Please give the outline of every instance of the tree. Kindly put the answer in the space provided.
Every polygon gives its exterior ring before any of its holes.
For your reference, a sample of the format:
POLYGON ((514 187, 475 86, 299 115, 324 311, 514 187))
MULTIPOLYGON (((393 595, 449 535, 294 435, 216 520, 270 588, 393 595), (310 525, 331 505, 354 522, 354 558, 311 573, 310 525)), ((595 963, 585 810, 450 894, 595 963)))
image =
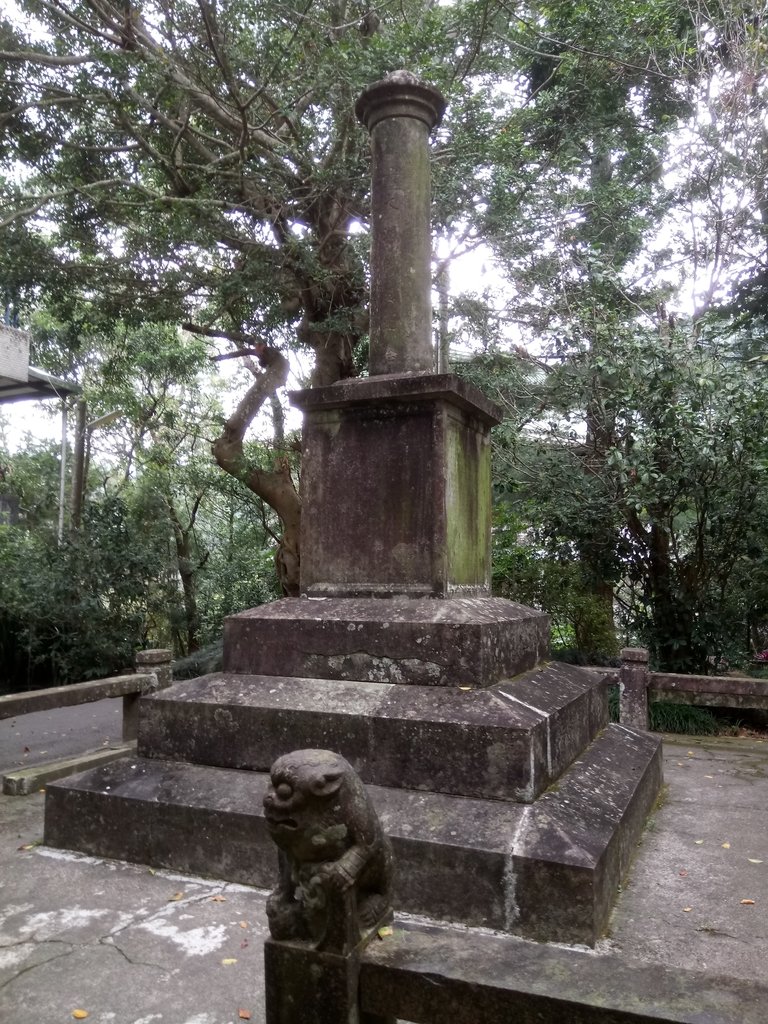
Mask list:
MULTIPOLYGON (((583 585, 574 571, 584 551, 590 552, 611 584, 628 638, 649 645, 658 665, 668 671, 704 671, 724 653, 742 659, 749 654, 749 634, 766 614, 764 566, 768 532, 764 512, 768 383, 762 368, 737 359, 728 338, 709 331, 694 335, 679 326, 667 333, 621 333, 610 346, 564 362, 548 374, 540 390, 542 415, 527 434, 497 448, 497 478, 509 482, 500 497, 522 523, 512 538, 525 531, 535 556, 566 567, 560 573, 560 593, 545 585, 544 569, 527 566, 522 585, 563 618, 563 597, 583 585), (589 406, 606 436, 605 459, 591 460, 584 415, 589 406)), ((591 630, 597 628, 593 609, 577 598, 591 630)), ((505 543, 506 558, 520 558, 513 543, 505 543)), ((510 594, 517 593, 514 579, 504 581, 510 594)))
POLYGON ((367 330, 365 266, 354 230, 364 218, 368 184, 366 134, 354 123, 353 104, 362 87, 397 66, 408 66, 445 82, 470 69, 463 32, 477 61, 488 33, 485 5, 467 4, 466 14, 430 4, 405 4, 388 12, 383 31, 378 31, 378 15, 359 5, 336 1, 310 5, 302 14, 277 2, 260 6, 258 15, 244 2, 221 6, 201 0, 151 7, 93 2, 37 4, 19 4, 51 33, 44 41, 33 41, 5 21, 3 59, 13 70, 5 82, 3 134, 10 160, 23 162, 29 174, 21 187, 5 182, 6 229, 20 232, 19 223, 44 218, 51 237, 44 275, 37 279, 67 319, 73 298, 87 290, 102 317, 183 321, 188 329, 254 351, 256 380, 214 446, 218 464, 272 504, 283 520, 282 582, 289 593, 297 587, 299 502, 283 456, 270 468, 248 466, 242 445, 245 431, 269 396, 286 381, 289 367, 282 350, 294 337, 314 354, 313 384, 327 384, 355 373, 354 354, 367 330))

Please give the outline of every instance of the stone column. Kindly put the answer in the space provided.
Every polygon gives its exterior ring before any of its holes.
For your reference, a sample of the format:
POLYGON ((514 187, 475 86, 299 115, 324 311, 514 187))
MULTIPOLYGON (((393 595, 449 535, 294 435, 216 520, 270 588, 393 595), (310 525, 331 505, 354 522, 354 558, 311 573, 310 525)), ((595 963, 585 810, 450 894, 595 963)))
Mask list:
POLYGON ((622 725, 644 730, 648 730, 648 696, 649 674, 648 668, 649 654, 647 649, 637 648, 625 648, 621 650, 620 686, 620 721, 622 725))
POLYGON ((406 71, 397 71, 366 89, 356 103, 356 114, 372 135, 372 225, 370 335, 370 375, 430 372, 434 369, 431 316, 431 249, 429 133, 440 122, 446 105, 441 93, 406 71))

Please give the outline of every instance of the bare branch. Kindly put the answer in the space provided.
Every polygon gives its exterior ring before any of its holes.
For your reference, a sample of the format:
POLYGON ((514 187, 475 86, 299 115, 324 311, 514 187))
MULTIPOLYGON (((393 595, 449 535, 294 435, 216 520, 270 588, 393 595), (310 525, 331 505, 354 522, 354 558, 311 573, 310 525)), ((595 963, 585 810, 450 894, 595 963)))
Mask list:
POLYGON ((78 65, 95 62, 101 58, 97 55, 92 54, 76 55, 54 55, 39 51, 0 51, 0 60, 9 63, 21 63, 28 62, 45 66, 57 67, 78 65))

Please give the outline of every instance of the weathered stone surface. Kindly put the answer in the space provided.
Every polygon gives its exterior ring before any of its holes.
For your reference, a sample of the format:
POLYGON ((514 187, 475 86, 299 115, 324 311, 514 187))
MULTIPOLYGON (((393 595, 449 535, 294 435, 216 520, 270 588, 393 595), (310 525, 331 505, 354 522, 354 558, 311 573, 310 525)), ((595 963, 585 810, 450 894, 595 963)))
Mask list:
POLYGON ((548 651, 549 618, 539 611, 498 598, 413 599, 397 598, 326 598, 288 598, 228 617, 225 621, 224 670, 228 672, 447 686, 487 686, 535 667, 548 651))
POLYGON ((356 103, 356 114, 371 131, 372 159, 370 369, 371 374, 419 372, 432 369, 434 359, 431 334, 431 261, 429 132, 440 120, 447 104, 439 92, 407 72, 397 72, 367 88, 356 103))
POLYGON ((62 687, 53 687, 23 693, 11 694, 0 697, 0 718, 8 718, 23 714, 67 706, 75 705, 135 694, 150 693, 158 688, 158 679, 154 673, 138 673, 73 684, 62 687))
POLYGON ((489 428, 503 420, 503 410, 474 385, 453 373, 421 373, 417 375, 390 374, 340 380, 332 385, 289 392, 291 403, 304 412, 327 411, 369 403, 389 405, 431 401, 445 401, 471 414, 489 428))
POLYGON ((725 707, 768 710, 768 680, 745 677, 714 677, 653 672, 649 674, 649 700, 654 701, 662 701, 710 707, 725 707))
POLYGON ((284 754, 273 763, 263 802, 267 831, 278 849, 278 881, 268 900, 266 909, 271 937, 280 942, 295 940, 309 943, 316 950, 347 955, 360 948, 376 928, 392 920, 392 849, 365 787, 348 762, 336 752, 308 748, 284 754))
POLYGON ((546 732, 546 760, 540 771, 544 778, 542 783, 535 783, 531 790, 531 799, 535 799, 546 787, 557 780, 562 773, 608 723, 608 709, 604 686, 587 673, 576 667, 553 662, 511 680, 504 680, 495 687, 493 692, 506 702, 514 702, 533 710, 544 719, 546 732))
POLYGON ((40 790, 50 782, 123 757, 135 750, 135 742, 106 746, 74 756, 37 764, 32 764, 25 768, 4 773, 2 777, 2 792, 7 795, 17 796, 28 795, 40 790))
POLYGON ((324 747, 341 750, 366 783, 490 799, 531 801, 553 782, 606 723, 605 702, 597 700, 591 677, 574 667, 551 665, 489 689, 472 690, 279 677, 218 674, 180 683, 142 703, 139 752, 142 756, 175 759, 230 768, 265 771, 281 753, 293 746, 324 747))
POLYGON ((622 662, 619 675, 620 719, 622 723, 633 728, 647 730, 649 722, 648 717, 648 690, 649 674, 648 667, 649 651, 643 648, 624 648, 621 652, 622 662))
POLYGON ((362 1011, 428 1024, 549 1024, 764 1024, 768 990, 764 985, 693 971, 675 969, 526 942, 503 936, 464 933, 398 921, 392 938, 368 946, 359 968, 362 1011))
POLYGON ((491 505, 489 425, 496 421, 492 404, 450 374, 422 378, 377 378, 291 394, 292 401, 304 410, 302 496, 303 500, 301 590, 311 596, 408 595, 447 596, 455 592, 489 594, 491 505))
POLYGON ((297 943, 276 942, 268 939, 264 947, 265 1007, 265 1024, 352 1024, 395 1024, 391 1019, 358 1014, 358 991, 359 963, 357 957, 345 957, 308 948, 297 943))
MULTIPOLYGON (((611 725, 550 791, 532 806, 373 786, 368 791, 393 846, 396 868, 394 905, 405 911, 559 941, 594 942, 605 926, 612 899, 642 829, 644 817, 657 794, 660 780, 659 742, 654 738, 611 725)), ((45 841, 51 845, 267 887, 273 884, 277 868, 260 806, 267 784, 266 775, 135 757, 48 786, 45 841)))
MULTIPOLYGON (((267 775, 134 757, 49 785, 46 795, 45 843, 98 856, 110 857, 270 888, 277 877, 277 858, 266 828, 262 804, 268 781, 267 775)), ((393 902, 401 910, 503 929, 506 915, 505 879, 509 866, 509 846, 521 819, 522 805, 475 800, 372 786, 369 793, 393 846, 396 868, 393 902)))
POLYGON ((275 758, 293 746, 322 747, 341 750, 366 783, 494 799, 529 800, 547 784, 547 721, 533 709, 501 701, 493 691, 462 691, 454 689, 275 677, 220 675, 178 684, 160 700, 146 702, 142 709, 140 754, 147 756, 178 759, 230 768, 267 771, 275 758))
POLYGON ((657 798, 662 782, 661 738, 612 724, 550 791, 529 808, 516 841, 513 862, 512 918, 521 934, 540 940, 595 943, 604 926, 618 887, 628 867, 647 816, 657 798))

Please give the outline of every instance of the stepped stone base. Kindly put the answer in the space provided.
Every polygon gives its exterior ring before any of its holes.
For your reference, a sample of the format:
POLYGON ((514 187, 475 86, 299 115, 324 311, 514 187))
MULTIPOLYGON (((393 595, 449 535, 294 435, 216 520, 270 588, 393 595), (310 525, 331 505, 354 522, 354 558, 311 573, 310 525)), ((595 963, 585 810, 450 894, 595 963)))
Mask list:
POLYGON ((484 799, 534 801, 578 755, 607 722, 606 701, 587 674, 575 667, 553 664, 491 688, 480 690, 254 675, 215 674, 176 684, 143 703, 139 731, 139 755, 266 772, 277 757, 291 749, 314 748, 339 750, 368 784, 441 792, 484 799))
POLYGON ((228 617, 224 624, 224 672, 404 683, 423 685, 484 687, 531 669, 548 653, 549 619, 545 613, 499 598, 485 597, 419 598, 396 596, 387 598, 287 598, 228 617))
MULTIPOLYGON (((594 943, 604 927, 618 885, 661 784, 660 740, 613 725, 607 727, 561 777, 559 783, 532 805, 373 786, 370 793, 394 846, 397 870, 395 905, 404 911, 494 928, 549 941, 594 943)), ((44 841, 50 845, 266 887, 275 879, 276 856, 264 823, 261 802, 267 779, 264 774, 133 756, 48 786, 44 841)))

